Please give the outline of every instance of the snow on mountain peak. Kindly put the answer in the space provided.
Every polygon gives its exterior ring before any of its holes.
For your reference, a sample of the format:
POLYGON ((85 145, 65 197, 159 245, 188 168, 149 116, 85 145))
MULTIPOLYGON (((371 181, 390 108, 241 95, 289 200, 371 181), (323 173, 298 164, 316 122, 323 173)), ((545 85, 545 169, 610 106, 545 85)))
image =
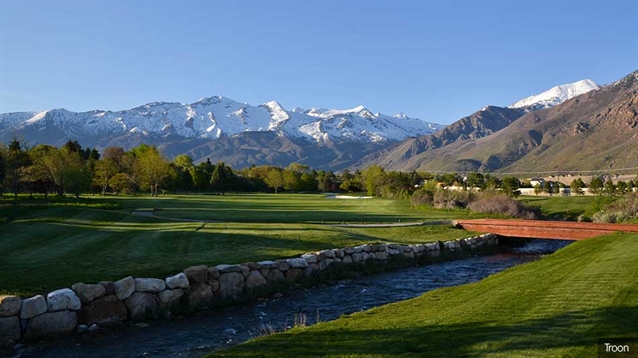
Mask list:
POLYGON ((572 98, 593 90, 597 90, 601 87, 596 83, 589 79, 585 79, 572 83, 556 86, 542 93, 525 98, 516 102, 509 106, 509 108, 521 108, 528 107, 534 110, 539 109, 552 107, 572 98))

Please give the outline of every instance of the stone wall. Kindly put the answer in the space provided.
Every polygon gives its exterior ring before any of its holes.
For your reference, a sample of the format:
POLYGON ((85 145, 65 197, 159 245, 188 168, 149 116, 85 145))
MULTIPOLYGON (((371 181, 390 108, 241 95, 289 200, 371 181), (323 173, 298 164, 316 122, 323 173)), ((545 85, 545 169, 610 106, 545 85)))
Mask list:
POLYGON ((212 306, 220 302, 246 299, 256 292, 268 293, 282 284, 292 284, 300 282, 335 265, 350 266, 384 264, 395 257, 410 260, 450 257, 460 253, 498 244, 498 236, 490 234, 444 242, 411 245, 389 244, 368 244, 359 246, 325 250, 304 254, 297 258, 230 265, 226 264, 208 267, 204 265, 190 267, 179 273, 164 279, 127 277, 114 282, 106 281, 91 284, 77 283, 68 288, 59 289, 46 294, 23 299, 18 296, 0 296, 0 346, 9 347, 21 340, 52 338, 69 333, 96 330, 99 326, 128 321, 140 322, 150 319, 169 316, 176 312, 185 312, 212 306))

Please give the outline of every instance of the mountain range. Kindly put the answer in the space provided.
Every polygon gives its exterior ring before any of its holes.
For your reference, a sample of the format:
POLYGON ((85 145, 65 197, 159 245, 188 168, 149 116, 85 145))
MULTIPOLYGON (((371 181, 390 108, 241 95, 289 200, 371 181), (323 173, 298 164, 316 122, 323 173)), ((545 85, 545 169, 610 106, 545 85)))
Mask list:
MULTIPOLYGON (((23 138, 32 144, 41 143, 60 145, 69 140, 78 140, 82 145, 94 147, 121 146, 127 149, 143 143, 156 145, 169 157, 186 152, 198 161, 208 158, 214 161, 222 160, 235 167, 267 164, 285 166, 293 162, 300 162, 321 169, 361 168, 371 164, 378 164, 388 169, 407 170, 414 169, 456 171, 476 170, 493 171, 530 166, 531 162, 520 167, 513 165, 540 146, 545 150, 555 144, 547 138, 563 138, 569 133, 588 130, 605 124, 581 119, 592 114, 594 107, 599 110, 606 105, 622 105, 627 103, 614 102, 623 94, 617 91, 603 96, 612 88, 622 87, 619 83, 631 82, 635 73, 616 83, 601 87, 590 79, 554 87, 542 93, 525 98, 507 107, 488 106, 447 126, 427 122, 401 114, 391 116, 373 112, 362 106, 346 110, 316 108, 287 110, 274 101, 255 106, 218 96, 204 98, 194 103, 155 102, 128 110, 112 111, 95 110, 81 113, 60 109, 37 112, 0 113, 0 141, 7 142, 14 137, 23 138), (554 133, 548 128, 563 127, 563 132, 554 133), (550 113, 562 113, 562 122, 550 113), (581 100, 592 97, 586 101, 587 106, 580 105, 581 100), (543 121, 554 125, 541 126, 543 121)), ((617 166, 629 161, 616 159, 617 166)), ((546 167, 544 163, 533 167, 546 167)))

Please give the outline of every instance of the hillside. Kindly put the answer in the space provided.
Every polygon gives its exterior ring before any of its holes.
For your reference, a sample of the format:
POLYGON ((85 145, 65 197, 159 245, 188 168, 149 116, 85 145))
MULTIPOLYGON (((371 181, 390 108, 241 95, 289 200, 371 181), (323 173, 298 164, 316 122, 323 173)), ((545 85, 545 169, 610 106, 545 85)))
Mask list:
POLYGON ((447 146, 423 152, 405 161, 393 163, 386 168, 401 170, 454 171, 486 171, 519 172, 598 170, 612 170, 616 168, 634 167, 638 166, 638 77, 637 71, 622 79, 601 89, 583 94, 554 107, 527 113, 502 130, 482 138, 458 141, 447 146))

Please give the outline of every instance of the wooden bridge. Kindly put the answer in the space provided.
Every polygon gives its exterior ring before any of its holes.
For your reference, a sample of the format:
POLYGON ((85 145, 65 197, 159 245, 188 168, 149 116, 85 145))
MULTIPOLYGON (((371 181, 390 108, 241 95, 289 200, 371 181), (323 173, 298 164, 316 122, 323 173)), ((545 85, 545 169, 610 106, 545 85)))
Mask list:
POLYGON ((580 240, 617 232, 633 232, 638 233, 638 225, 622 224, 612 224, 577 222, 523 220, 476 219, 478 220, 458 220, 454 221, 455 225, 464 229, 484 233, 492 233, 503 236, 525 238, 553 239, 576 240, 580 240))

